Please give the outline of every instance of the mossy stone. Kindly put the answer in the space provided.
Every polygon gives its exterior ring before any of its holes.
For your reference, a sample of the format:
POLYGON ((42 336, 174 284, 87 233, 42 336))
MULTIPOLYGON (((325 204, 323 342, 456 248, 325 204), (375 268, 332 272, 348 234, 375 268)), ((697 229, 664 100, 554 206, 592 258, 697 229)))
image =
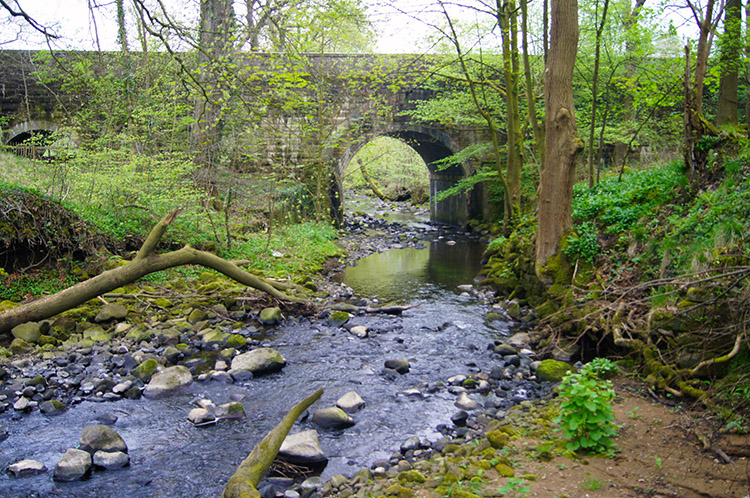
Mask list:
POLYGON ((241 348, 245 346, 247 342, 247 339, 241 335, 237 334, 231 334, 227 339, 225 343, 227 347, 237 348, 241 348))
POLYGON ((547 359, 542 361, 536 371, 536 376, 540 381, 557 382, 561 381, 569 371, 573 371, 576 369, 571 365, 564 362, 552 359, 547 359))
POLYGON ((415 483, 422 484, 427 480, 423 474, 417 470, 408 470, 400 472, 398 476, 398 480, 403 483, 415 483))
POLYGON ((507 433, 497 430, 491 431, 486 434, 486 437, 492 447, 496 449, 501 449, 506 446, 510 439, 509 435, 507 433))
POLYGON ((280 322, 283 317, 280 308, 276 307, 270 307, 262 310, 259 315, 259 320, 262 324, 267 325, 274 325, 280 322))
POLYGON ((410 489, 402 486, 402 485, 395 483, 388 487, 384 492, 389 496, 400 498, 411 498, 414 496, 414 492, 410 489))
POLYGON ((168 308, 173 306, 173 302, 170 300, 166 298, 158 298, 153 301, 154 305, 155 305, 162 308, 168 308))
POLYGON ((154 334, 151 330, 147 330, 143 325, 137 325, 129 330, 124 338, 132 340, 132 341, 137 344, 144 341, 148 341, 153 338, 154 334))
POLYGON ((13 337, 21 339, 27 343, 32 344, 37 342, 42 333, 40 323, 34 322, 26 322, 15 327, 10 331, 13 337))
POLYGON ((348 312, 344 311, 335 311, 331 313, 328 319, 328 324, 339 327, 345 324, 349 320, 351 316, 348 312))
POLYGON ((513 469, 509 466, 505 464, 501 463, 497 463, 499 464, 495 465, 495 469, 501 477, 514 477, 515 473, 513 469))
POLYGON ((9 348, 12 354, 24 354, 29 353, 34 350, 34 346, 19 338, 15 338, 11 343, 9 348))
POLYGON ((54 337, 47 335, 41 335, 36 343, 40 345, 40 346, 51 345, 55 346, 58 342, 58 340, 54 337))
POLYGON ((191 324, 195 324, 199 322, 203 321, 207 319, 207 314, 203 309, 194 308, 189 315, 187 320, 191 324))
POLYGON ((145 383, 149 381, 156 371, 158 367, 158 362, 152 358, 144 361, 135 368, 133 369, 132 374, 139 379, 145 383))

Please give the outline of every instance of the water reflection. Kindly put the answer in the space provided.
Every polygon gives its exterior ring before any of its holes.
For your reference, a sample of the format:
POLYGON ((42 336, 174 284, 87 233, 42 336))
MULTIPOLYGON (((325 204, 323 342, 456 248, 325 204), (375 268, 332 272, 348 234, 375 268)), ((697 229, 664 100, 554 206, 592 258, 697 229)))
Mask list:
POLYGON ((422 249, 408 248, 391 250, 383 253, 373 254, 360 260, 357 266, 347 268, 344 273, 337 276, 336 280, 347 284, 357 293, 364 296, 375 296, 384 301, 407 302, 416 299, 427 298, 434 292, 435 287, 443 289, 455 289, 458 285, 471 283, 480 269, 480 258, 486 244, 473 240, 462 240, 454 244, 442 239, 431 242, 429 246, 422 249))

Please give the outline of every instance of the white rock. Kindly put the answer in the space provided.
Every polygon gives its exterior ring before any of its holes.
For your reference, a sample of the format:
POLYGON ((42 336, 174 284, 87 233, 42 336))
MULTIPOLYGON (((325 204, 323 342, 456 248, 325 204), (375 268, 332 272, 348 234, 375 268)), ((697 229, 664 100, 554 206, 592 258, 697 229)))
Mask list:
POLYGON ((350 391, 342 396, 337 400, 336 405, 337 406, 348 413, 353 413, 359 410, 365 406, 365 402, 360 396, 359 394, 354 391, 350 391))
POLYGON ((35 460, 25 459, 8 466, 7 471, 13 473, 15 477, 19 478, 32 476, 38 474, 46 472, 47 468, 43 463, 35 460))
POLYGON ((279 450, 279 456, 290 463, 301 465, 313 465, 322 463, 328 460, 319 444, 318 434, 316 430, 307 430, 295 434, 291 434, 286 437, 279 450))
POLYGON ((216 417, 213 412, 204 408, 194 408, 189 412, 188 416, 188 420, 195 425, 203 425, 217 422, 216 421, 216 417))
POLYGON ((469 395, 465 392, 459 394, 458 398, 454 405, 460 409, 468 411, 476 409, 480 407, 480 404, 469 397, 469 395))
POLYGON ((359 325, 355 326, 350 329, 350 333, 354 335, 359 338, 367 338, 369 334, 369 330, 368 327, 359 325))
POLYGON ((129 465, 130 462, 129 457, 126 453, 118 451, 110 452, 101 450, 94 453, 93 458, 93 464, 98 467, 104 468, 108 470, 119 469, 129 465))
POLYGON ((57 464, 54 470, 54 480, 59 481, 74 481, 84 477, 91 467, 92 463, 91 455, 87 452, 79 449, 70 448, 63 455, 57 464))
POLYGON ((173 394, 187 388, 193 381, 192 375, 188 369, 182 365, 178 365, 167 368, 153 376, 143 392, 143 396, 150 398, 156 398, 173 394))

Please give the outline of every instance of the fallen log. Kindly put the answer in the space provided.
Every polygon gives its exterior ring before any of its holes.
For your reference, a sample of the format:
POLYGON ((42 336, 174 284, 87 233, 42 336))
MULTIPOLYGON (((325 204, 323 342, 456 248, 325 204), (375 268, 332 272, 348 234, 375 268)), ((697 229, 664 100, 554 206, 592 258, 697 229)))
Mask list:
POLYGON ((0 334, 4 334, 21 323, 44 320, 122 286, 131 283, 148 274, 174 267, 186 265, 199 265, 213 269, 242 284, 264 292, 277 299, 294 302, 303 302, 307 300, 282 292, 280 283, 270 281, 252 274, 243 270, 233 263, 208 252, 198 250, 187 245, 178 250, 159 255, 152 253, 168 226, 179 213, 179 208, 163 218, 151 231, 134 259, 122 266, 109 270, 57 293, 34 300, 12 309, 0 313, 0 334))
POLYGON ((293 407, 276 427, 270 431, 241 464, 230 478, 221 496, 223 498, 259 498, 260 494, 257 489, 258 484, 270 467, 287 435, 297 419, 305 410, 322 396, 323 390, 319 388, 316 392, 293 407))

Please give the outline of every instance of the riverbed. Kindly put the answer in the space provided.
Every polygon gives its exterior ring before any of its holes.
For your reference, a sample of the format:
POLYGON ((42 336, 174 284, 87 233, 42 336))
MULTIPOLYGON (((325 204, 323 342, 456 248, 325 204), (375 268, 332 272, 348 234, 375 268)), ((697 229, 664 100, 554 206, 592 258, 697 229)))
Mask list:
MULTIPOLYGON (((482 293, 468 291, 478 271, 483 242, 477 238, 448 229, 416 227, 421 233, 419 243, 369 255, 335 278, 352 291, 349 303, 364 302, 371 306, 397 302, 411 307, 398 316, 358 311, 343 328, 328 322, 324 311, 319 318, 288 318, 279 326, 261 329, 254 323, 247 324, 250 335, 258 333, 258 340, 282 353, 288 363, 281 372, 231 384, 213 381, 195 382, 186 392, 163 399, 120 400, 115 402, 82 401, 60 416, 49 417, 36 410, 28 414, 5 412, 0 419, 10 436, 0 444, 0 468, 27 457, 43 462, 51 472, 23 479, 0 475, 0 497, 31 497, 180 496, 217 497, 238 464, 295 403, 322 386, 325 395, 311 410, 334 405, 340 396, 354 389, 367 405, 353 416, 357 424, 345 430, 326 432, 304 417, 291 432, 318 428, 322 447, 330 461, 321 474, 324 479, 337 474, 350 475, 378 459, 389 458, 411 435, 432 442, 450 432, 452 415, 456 414, 456 389, 448 388, 449 377, 490 372, 499 363, 492 346, 509 337, 511 322, 485 319, 492 306, 482 293), (87 480, 61 484, 52 480, 51 470, 67 448, 76 446, 83 426, 116 416, 113 427, 128 444, 131 465, 123 470, 96 472, 87 480), (195 427, 186 419, 194 401, 206 397, 217 403, 240 400, 248 416, 244 420, 223 422, 205 427, 195 427), (386 359, 408 358, 410 371, 402 376, 383 369, 386 359), (368 336, 361 339, 347 330, 356 324, 368 327, 368 336)), ((505 396, 470 394, 489 412, 526 396, 527 389, 521 383, 507 388, 505 396)), ((29 375, 35 374, 33 366, 26 366, 29 375)))

